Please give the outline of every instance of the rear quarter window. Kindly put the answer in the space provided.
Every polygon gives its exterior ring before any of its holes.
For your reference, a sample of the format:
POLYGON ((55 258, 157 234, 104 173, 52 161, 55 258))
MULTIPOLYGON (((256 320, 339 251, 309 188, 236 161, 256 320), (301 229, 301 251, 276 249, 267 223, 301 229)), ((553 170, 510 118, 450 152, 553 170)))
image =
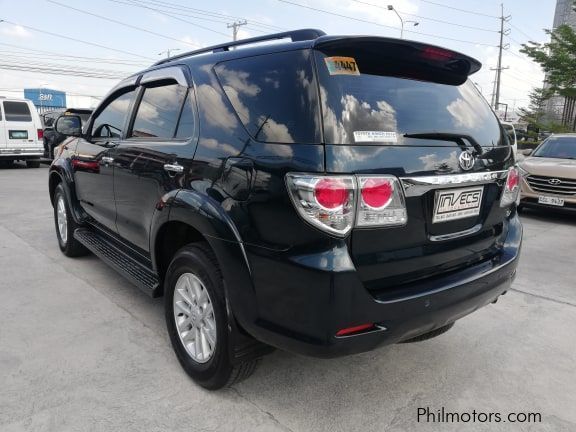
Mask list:
POLYGON ((32 118, 29 106, 27 103, 23 102, 7 101, 3 102, 6 121, 27 122, 31 122, 32 118))
POLYGON ((288 51, 228 61, 215 66, 216 74, 228 98, 246 129, 255 140, 266 142, 287 143, 318 143, 321 139, 320 124, 316 88, 312 64, 311 54, 309 50, 288 51))

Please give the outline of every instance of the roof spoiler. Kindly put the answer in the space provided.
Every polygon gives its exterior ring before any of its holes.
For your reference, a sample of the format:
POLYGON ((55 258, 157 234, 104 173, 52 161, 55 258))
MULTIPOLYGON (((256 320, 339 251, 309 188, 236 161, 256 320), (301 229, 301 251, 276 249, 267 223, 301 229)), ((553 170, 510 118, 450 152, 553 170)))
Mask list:
POLYGON ((412 68, 414 78, 418 78, 418 72, 433 71, 443 72, 446 77, 452 82, 465 81, 467 77, 477 72, 483 65, 477 60, 464 54, 441 47, 433 45, 409 40, 367 36, 323 36, 314 41, 313 48, 323 51, 345 52, 356 53, 367 58, 377 59, 385 64, 387 59, 399 61, 408 64, 412 64, 417 67, 412 68))

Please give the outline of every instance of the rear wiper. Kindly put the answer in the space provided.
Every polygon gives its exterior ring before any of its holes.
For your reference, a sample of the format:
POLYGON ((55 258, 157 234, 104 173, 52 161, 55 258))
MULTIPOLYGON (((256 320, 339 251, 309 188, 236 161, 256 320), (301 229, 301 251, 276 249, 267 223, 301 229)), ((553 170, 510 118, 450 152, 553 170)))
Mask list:
POLYGON ((465 150, 467 147, 466 140, 470 143, 478 153, 478 154, 482 154, 483 150, 481 145, 470 135, 453 133, 429 132, 420 133, 404 134, 403 136, 407 138, 423 139, 427 139, 449 141, 455 142, 458 146, 465 150))

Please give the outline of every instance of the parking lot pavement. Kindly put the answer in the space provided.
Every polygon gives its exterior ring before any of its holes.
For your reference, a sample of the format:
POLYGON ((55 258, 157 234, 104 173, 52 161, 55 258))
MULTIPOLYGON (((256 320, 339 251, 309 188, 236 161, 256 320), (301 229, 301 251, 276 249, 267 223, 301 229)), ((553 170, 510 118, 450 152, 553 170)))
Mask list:
POLYGON ((279 351, 265 358, 254 377, 227 390, 213 393, 202 390, 188 379, 173 356, 164 326, 161 299, 150 299, 93 256, 69 260, 58 251, 48 195, 46 168, 30 169, 19 167, 0 171, 0 430, 5 431, 274 431, 555 431, 576 431, 576 340, 576 287, 575 280, 576 218, 527 212, 523 216, 525 236, 522 260, 514 289, 499 301, 458 322, 454 329, 440 337, 423 343, 395 345, 360 355, 332 360, 311 359, 279 351), (417 409, 426 408, 456 412, 541 412, 542 424, 455 424, 418 422, 417 409))

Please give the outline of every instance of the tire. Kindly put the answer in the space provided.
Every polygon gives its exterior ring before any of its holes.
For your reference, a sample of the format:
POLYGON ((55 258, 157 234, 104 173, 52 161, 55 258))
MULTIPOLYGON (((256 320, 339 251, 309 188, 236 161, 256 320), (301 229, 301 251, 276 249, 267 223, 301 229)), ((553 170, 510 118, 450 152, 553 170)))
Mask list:
POLYGON ((444 326, 427 333, 414 337, 401 342, 402 343, 410 343, 419 342, 431 339, 435 337, 439 336, 443 334, 449 330, 454 326, 454 323, 451 323, 444 326))
POLYGON ((206 389, 215 390, 232 385, 252 375, 260 359, 247 361, 237 365, 232 365, 230 360, 231 344, 230 326, 226 304, 223 279, 216 258, 206 243, 194 243, 184 247, 176 253, 166 273, 164 294, 165 300, 165 314, 168 331, 174 351, 182 367, 195 382, 206 389))
POLYGON ((59 184, 55 189, 53 202, 55 227, 59 246, 61 251, 68 257, 77 257, 87 255, 89 252, 83 245, 74 238, 73 233, 79 226, 72 217, 62 184, 59 184))
POLYGON ((26 160, 26 164, 28 168, 39 168, 40 166, 40 161, 35 159, 33 160, 26 160))

